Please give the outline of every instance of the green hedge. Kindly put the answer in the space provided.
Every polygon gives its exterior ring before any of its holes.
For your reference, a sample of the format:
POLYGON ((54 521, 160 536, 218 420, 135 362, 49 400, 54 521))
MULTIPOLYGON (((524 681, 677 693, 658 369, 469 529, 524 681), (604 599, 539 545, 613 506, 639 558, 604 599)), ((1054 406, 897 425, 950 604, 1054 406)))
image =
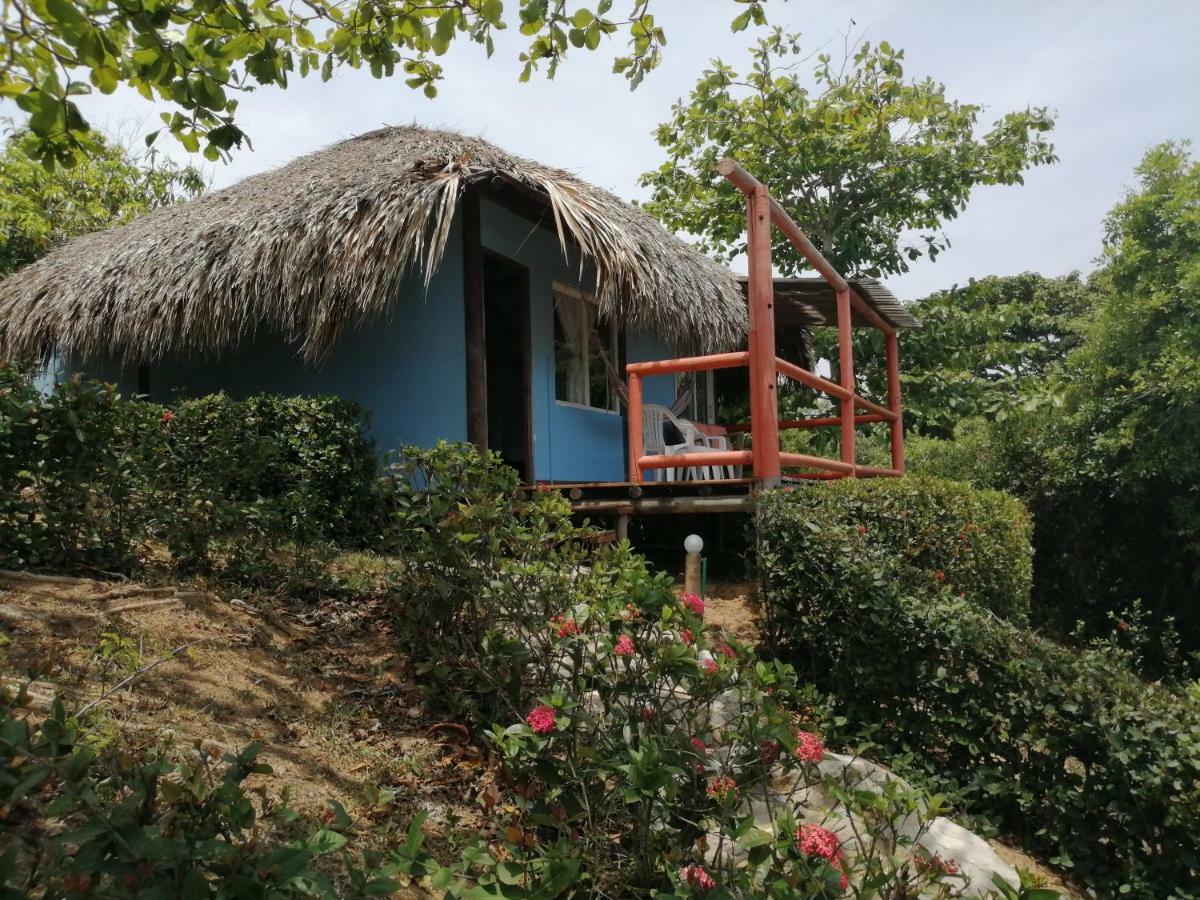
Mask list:
MULTIPOLYGON (((788 512, 786 523, 779 523, 801 539, 806 554, 795 558, 794 578, 813 583, 804 589, 810 594, 836 588, 813 563, 823 556, 868 552, 886 556, 890 578, 898 579, 906 592, 923 595, 961 594, 1005 617, 1022 622, 1028 617, 1032 563, 1030 518, 1020 503, 1002 492, 977 490, 963 484, 939 479, 913 477, 901 479, 845 479, 774 494, 788 512)), ((769 500, 763 508, 768 511, 774 508, 769 500)))
MULTIPOLYGON (((771 645, 838 700, 838 713, 847 719, 843 739, 870 742, 890 752, 897 765, 935 788, 963 796, 966 808, 1017 835, 1025 846, 1043 851, 1103 895, 1118 892, 1140 897, 1200 896, 1200 703, 1138 678, 1115 648, 1097 643, 1080 650, 1064 648, 982 607, 974 590, 913 590, 903 552, 857 536, 843 516, 824 516, 826 501, 840 511, 850 497, 860 498, 867 521, 870 495, 885 509, 922 483, 945 502, 966 497, 961 488, 939 495, 936 481, 866 489, 836 485, 788 494, 771 491, 757 506, 758 556, 771 645)), ((1012 548, 1027 539, 1027 522, 1017 516, 1011 536, 992 535, 997 545, 1012 548)), ((1027 566, 1027 552, 1012 561, 1027 566)))
POLYGON ((294 546, 324 541, 353 546, 370 538, 378 524, 377 455, 363 429, 361 408, 338 398, 259 396, 237 401, 222 394, 182 402, 171 408, 121 398, 112 385, 77 377, 59 384, 46 394, 36 389, 27 372, 0 366, 0 567, 96 568, 128 572, 153 543, 165 546, 176 566, 196 570, 242 567, 247 572, 285 541, 294 546))

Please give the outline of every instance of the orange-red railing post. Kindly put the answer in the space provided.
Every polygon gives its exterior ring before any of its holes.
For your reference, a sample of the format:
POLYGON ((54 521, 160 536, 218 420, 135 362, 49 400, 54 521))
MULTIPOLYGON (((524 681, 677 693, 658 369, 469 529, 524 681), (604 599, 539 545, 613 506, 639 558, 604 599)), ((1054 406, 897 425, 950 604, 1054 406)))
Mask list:
POLYGON ((777 374, 775 349, 773 276, 771 254, 771 214, 769 193, 764 185, 758 183, 747 198, 749 307, 750 334, 749 339, 749 366, 753 463, 754 477, 760 481, 777 482, 781 474, 777 400, 777 374))
POLYGON ((902 474, 905 469, 904 438, 902 416, 898 337, 894 330, 885 336, 885 351, 887 371, 888 406, 895 417, 889 422, 889 428, 892 468, 902 474))
POLYGON ((642 375, 631 372, 627 372, 628 402, 627 406, 629 457, 629 476, 631 482, 641 482, 643 478, 642 470, 639 462, 643 454, 643 420, 642 375))
POLYGON ((855 388, 854 374, 850 293, 848 289, 838 291, 836 297, 839 358, 839 382, 844 391, 849 392, 850 397, 843 397, 840 401, 841 435, 841 461, 853 467, 856 461, 855 404, 854 396, 855 388))

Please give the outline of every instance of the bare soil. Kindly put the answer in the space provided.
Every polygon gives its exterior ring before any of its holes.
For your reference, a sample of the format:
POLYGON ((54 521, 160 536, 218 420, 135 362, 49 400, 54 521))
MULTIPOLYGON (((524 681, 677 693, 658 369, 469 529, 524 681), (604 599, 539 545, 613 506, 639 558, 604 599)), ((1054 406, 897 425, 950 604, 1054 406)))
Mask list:
POLYGON ((320 601, 300 608, 258 597, 223 599, 207 591, 181 585, 151 592, 139 586, 84 580, 61 584, 0 575, 0 631, 9 641, 0 652, 0 672, 7 681, 37 678, 33 694, 44 705, 56 694, 75 709, 99 697, 140 664, 105 661, 98 653, 118 636, 139 653, 141 667, 190 646, 99 704, 101 730, 143 747, 167 741, 179 748, 200 746, 233 751, 256 739, 275 774, 254 777, 274 793, 288 787, 292 807, 305 815, 321 815, 329 798, 339 800, 353 816, 376 819, 385 814, 401 823, 423 808, 430 816, 425 832, 435 840, 443 825, 456 830, 484 828, 476 795, 491 778, 484 750, 470 742, 465 727, 426 718, 420 691, 397 650, 383 599, 320 601), (380 789, 395 789, 396 801, 380 809, 380 789), (112 596, 123 587, 136 590, 132 595, 112 596))

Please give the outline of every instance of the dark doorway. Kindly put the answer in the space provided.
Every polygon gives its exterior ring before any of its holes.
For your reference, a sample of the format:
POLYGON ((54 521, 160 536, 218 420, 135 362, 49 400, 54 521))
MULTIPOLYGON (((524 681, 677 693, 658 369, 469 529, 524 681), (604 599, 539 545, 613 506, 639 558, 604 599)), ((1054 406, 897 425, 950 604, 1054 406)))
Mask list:
POLYGON ((483 277, 486 329, 488 446, 519 472, 523 481, 531 481, 533 476, 530 407, 529 290, 527 269, 502 257, 488 253, 484 257, 483 277))

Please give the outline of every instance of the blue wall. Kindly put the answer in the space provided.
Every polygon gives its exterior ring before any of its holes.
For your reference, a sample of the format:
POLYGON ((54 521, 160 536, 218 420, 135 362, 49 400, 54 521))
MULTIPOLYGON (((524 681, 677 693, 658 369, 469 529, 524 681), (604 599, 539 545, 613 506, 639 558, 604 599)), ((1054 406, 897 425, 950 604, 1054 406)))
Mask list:
MULTIPOLYGON (((151 397, 166 404, 178 395, 193 396, 224 390, 237 397, 260 392, 303 394, 333 394, 353 400, 369 409, 372 434, 381 449, 390 450, 403 444, 432 445, 439 439, 466 441, 466 395, 463 288, 461 265, 452 264, 462 258, 460 229, 456 220, 449 237, 443 264, 426 291, 420 276, 410 276, 401 287, 399 300, 388 315, 345 334, 321 366, 306 365, 296 357, 296 348, 275 337, 263 335, 234 352, 207 359, 179 360, 151 366, 151 397)), ((124 389, 131 387, 128 376, 123 381, 124 389)))
MULTIPOLYGON (((295 349, 276 337, 262 335, 231 353, 205 359, 176 359, 151 366, 151 397, 160 402, 224 390, 237 397, 260 392, 338 395, 358 402, 370 411, 373 437, 387 451, 403 444, 431 445, 439 439, 466 441, 466 381, 461 229, 456 216, 441 267, 426 291, 418 275, 408 278, 390 315, 344 335, 329 358, 319 367, 306 366, 295 357, 295 349)), ((552 285, 555 280, 588 289, 590 276, 581 277, 577 261, 564 260, 555 232, 534 224, 485 199, 481 203, 481 229, 483 246, 529 268, 532 363, 532 419, 535 479, 550 481, 617 481, 626 478, 623 415, 563 405, 554 399, 554 367, 552 285)), ((669 349, 650 334, 627 334, 627 354, 630 362, 670 357, 669 349)), ((645 401, 670 404, 674 397, 673 378, 659 377, 645 381, 645 401)), ((132 394, 137 382, 132 371, 98 367, 96 373, 119 381, 124 391, 132 394)))
MULTIPOLYGON (((481 240, 486 248, 529 268, 532 363, 532 419, 536 479, 550 481, 625 481, 625 439, 622 414, 564 404, 555 401, 553 283, 557 281, 589 290, 594 280, 590 272, 581 273, 577 255, 565 260, 555 231, 537 225, 486 199, 481 202, 481 240)), ((667 347, 651 335, 636 332, 626 335, 628 361, 666 358, 671 355, 667 347)), ((644 394, 645 401, 670 404, 674 398, 674 382, 669 376, 645 381, 644 394)))

